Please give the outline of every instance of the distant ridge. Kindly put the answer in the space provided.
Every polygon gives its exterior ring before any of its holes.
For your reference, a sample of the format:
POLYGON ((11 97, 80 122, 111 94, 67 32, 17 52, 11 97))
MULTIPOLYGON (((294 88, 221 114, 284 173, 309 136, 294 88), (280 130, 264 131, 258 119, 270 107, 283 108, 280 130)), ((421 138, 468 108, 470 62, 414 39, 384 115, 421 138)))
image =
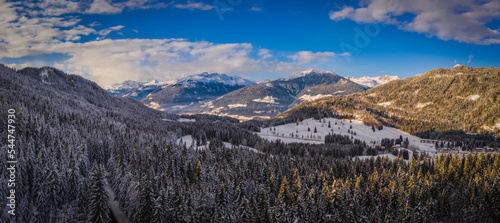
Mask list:
POLYGON ((346 77, 346 79, 350 80, 367 88, 372 88, 380 85, 385 84, 393 80, 396 80, 401 79, 397 76, 393 76, 383 75, 382 76, 374 77, 362 77, 358 78, 352 77, 346 77))
POLYGON ((165 82, 160 82, 153 80, 148 83, 140 83, 131 81, 127 81, 121 84, 116 84, 107 89, 109 93, 116 96, 132 98, 141 102, 150 107, 155 109, 172 113, 178 113, 183 112, 198 104, 205 103, 232 91, 255 84, 256 83, 247 79, 235 76, 223 74, 205 72, 201 74, 192 75, 182 78, 165 82))
POLYGON ((366 90, 361 86, 329 71, 323 71, 311 69, 306 71, 295 72, 289 75, 274 81, 269 81, 245 87, 229 93, 207 103, 192 108, 187 112, 194 113, 200 113, 225 116, 236 118, 242 120, 271 118, 288 109, 296 106, 302 102, 322 97, 326 97, 336 95, 345 95, 366 90))

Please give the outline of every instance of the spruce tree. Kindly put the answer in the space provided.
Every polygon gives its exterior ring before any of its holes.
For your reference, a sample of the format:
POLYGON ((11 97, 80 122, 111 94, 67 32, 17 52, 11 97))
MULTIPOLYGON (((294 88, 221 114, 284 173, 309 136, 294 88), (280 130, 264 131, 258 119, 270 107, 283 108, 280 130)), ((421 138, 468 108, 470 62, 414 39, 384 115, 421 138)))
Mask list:
POLYGON ((98 223, 106 223, 110 221, 109 204, 109 197, 106 191, 106 180, 104 174, 104 168, 101 164, 99 166, 95 164, 93 167, 89 193, 90 193, 89 202, 89 208, 87 218, 87 222, 98 223))

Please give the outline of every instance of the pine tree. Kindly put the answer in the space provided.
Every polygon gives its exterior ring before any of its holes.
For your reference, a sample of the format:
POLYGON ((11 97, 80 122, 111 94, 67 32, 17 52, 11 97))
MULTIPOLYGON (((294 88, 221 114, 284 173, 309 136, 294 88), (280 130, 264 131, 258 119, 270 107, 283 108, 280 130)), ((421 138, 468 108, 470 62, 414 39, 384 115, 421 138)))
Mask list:
POLYGON ((285 175, 285 177, 283 179, 282 183, 280 187, 278 196, 278 200, 282 202, 287 203, 289 202, 290 194, 288 187, 288 182, 285 175))
POLYGON ((90 193, 89 202, 89 209, 88 213, 87 222, 98 223, 106 223, 110 221, 109 202, 109 197, 106 191, 106 180, 104 174, 104 167, 101 165, 94 165, 92 172, 92 174, 89 193, 90 193))
POLYGON ((300 200, 301 190, 302 185, 301 180, 299 175, 298 170, 296 167, 294 173, 292 177, 292 181, 293 185, 292 186, 292 194, 294 198, 294 202, 297 202, 297 204, 300 200))

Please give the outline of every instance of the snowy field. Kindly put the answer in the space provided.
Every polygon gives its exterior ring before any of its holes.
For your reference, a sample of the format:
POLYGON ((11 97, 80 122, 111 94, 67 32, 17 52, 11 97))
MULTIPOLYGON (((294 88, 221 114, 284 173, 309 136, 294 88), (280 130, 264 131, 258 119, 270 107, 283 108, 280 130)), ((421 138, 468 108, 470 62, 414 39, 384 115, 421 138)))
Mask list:
POLYGON ((283 142, 288 143, 295 142, 320 144, 324 143, 324 137, 330 133, 352 136, 354 139, 358 139, 372 145, 380 145, 380 141, 384 138, 395 139, 401 137, 409 139, 409 145, 417 147, 419 151, 426 152, 436 152, 433 143, 420 143, 421 138, 409 134, 395 128, 384 126, 382 130, 375 129, 374 133, 371 126, 364 125, 361 121, 353 120, 352 121, 333 118, 325 118, 324 122, 319 120, 309 119, 304 120, 297 125, 296 123, 292 123, 268 128, 261 128, 261 132, 257 134, 263 138, 273 141, 279 139, 283 142), (356 135, 349 133, 350 131, 354 131, 356 135), (315 128, 317 129, 317 133, 313 133, 315 128), (329 129, 328 125, 329 121, 331 126, 329 129))

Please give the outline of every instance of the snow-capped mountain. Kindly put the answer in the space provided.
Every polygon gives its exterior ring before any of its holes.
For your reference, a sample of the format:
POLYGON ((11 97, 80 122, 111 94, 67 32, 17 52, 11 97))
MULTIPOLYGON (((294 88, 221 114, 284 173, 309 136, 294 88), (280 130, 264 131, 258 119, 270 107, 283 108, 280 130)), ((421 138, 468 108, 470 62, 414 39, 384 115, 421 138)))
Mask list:
POLYGON ((133 88, 136 88, 142 85, 143 85, 143 83, 130 80, 128 80, 122 83, 117 83, 110 86, 105 89, 106 90, 111 94, 113 95, 117 95, 127 91, 133 88))
POLYGON ((310 69, 308 70, 302 71, 298 71, 286 76, 282 78, 278 79, 278 81, 287 81, 307 76, 307 75, 312 73, 317 74, 335 74, 329 71, 323 71, 314 69, 310 69))
POLYGON ((269 81, 246 87, 236 90, 207 103, 192 108, 190 113, 202 113, 228 116, 244 120, 256 118, 268 118, 273 117, 282 112, 299 104, 300 102, 328 96, 341 95, 364 91, 365 89, 361 86, 340 76, 328 71, 310 70, 295 72, 289 75, 274 81, 269 81))
POLYGON ((155 80, 145 83, 141 83, 137 86, 129 88, 126 90, 118 91, 115 89, 123 89, 132 85, 130 82, 116 85, 116 87, 108 89, 108 92, 116 96, 123 97, 128 97, 140 101, 146 105, 155 109, 167 111, 173 113, 178 113, 198 104, 207 102, 237 89, 255 84, 255 82, 236 76, 214 73, 206 73, 191 75, 180 79, 163 82, 159 82, 155 80))
POLYGON ((346 77, 346 79, 350 80, 367 88, 372 88, 389 82, 389 81, 401 79, 397 76, 393 76, 383 75, 382 76, 374 77, 362 77, 358 78, 352 77, 346 77))
POLYGON ((215 83, 222 84, 230 86, 247 86, 255 84, 255 82, 236 76, 223 74, 213 73, 209 73, 205 72, 205 73, 193 75, 187 76, 189 77, 182 78, 177 81, 178 84, 189 85, 195 84, 198 83, 202 83, 206 84, 215 83))

